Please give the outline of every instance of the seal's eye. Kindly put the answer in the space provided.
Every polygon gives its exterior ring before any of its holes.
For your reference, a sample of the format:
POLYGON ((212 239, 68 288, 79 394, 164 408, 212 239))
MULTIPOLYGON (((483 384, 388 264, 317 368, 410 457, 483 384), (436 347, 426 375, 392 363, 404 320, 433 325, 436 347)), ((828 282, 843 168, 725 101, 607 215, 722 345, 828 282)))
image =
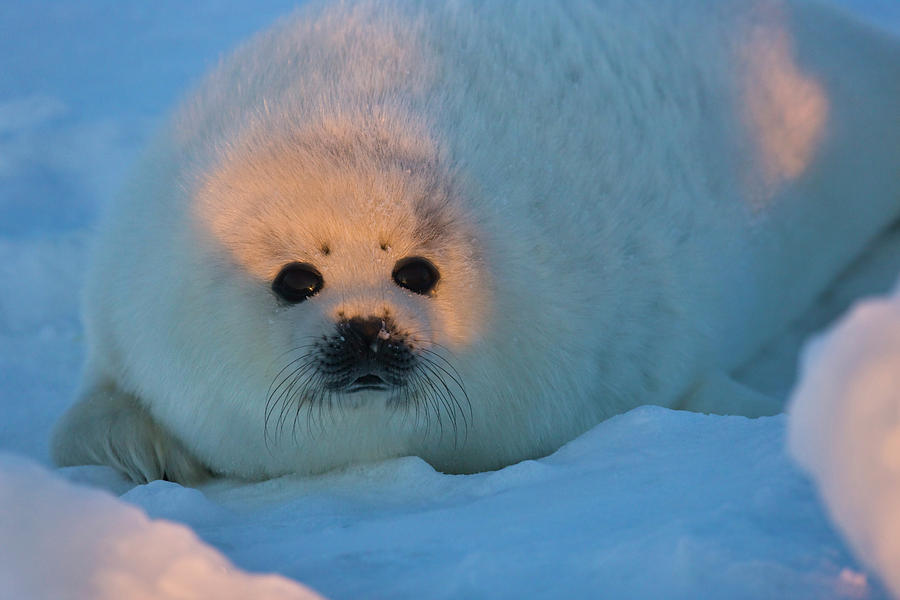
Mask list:
POLYGON ((427 294, 433 289, 439 278, 439 274, 436 268, 431 262, 424 258, 420 257, 407 257, 397 262, 393 271, 392 276, 396 284, 413 292, 419 294, 427 294))
POLYGON ((293 304, 301 302, 316 294, 323 287, 323 278, 316 268, 306 263, 294 262, 284 266, 274 280, 271 286, 274 292, 285 301, 293 304))

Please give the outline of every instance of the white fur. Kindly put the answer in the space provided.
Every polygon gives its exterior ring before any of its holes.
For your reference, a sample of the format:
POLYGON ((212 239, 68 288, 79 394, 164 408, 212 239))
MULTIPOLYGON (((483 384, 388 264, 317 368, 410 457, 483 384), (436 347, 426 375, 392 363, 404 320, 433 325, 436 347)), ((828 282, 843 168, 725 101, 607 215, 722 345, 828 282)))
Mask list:
MULTIPOLYGON (((138 480, 162 476, 192 482, 205 468, 246 479, 322 471, 351 462, 417 453, 443 471, 473 472, 547 454, 602 419, 644 403, 711 409, 708 390, 722 390, 722 379, 795 315, 900 211, 900 133, 895 125, 900 92, 900 53, 895 45, 841 15, 807 2, 745 1, 458 2, 364 1, 308 6, 238 50, 203 82, 148 151, 140 169, 110 212, 88 282, 85 315, 90 348, 81 398, 59 426, 54 445, 58 463, 109 462, 138 480), (264 417, 268 388, 303 339, 333 330, 337 313, 367 317, 388 310, 422 347, 440 353, 458 371, 472 405, 465 424, 452 428, 449 413, 389 409, 375 392, 324 410, 308 405, 267 438, 264 417), (279 306, 269 286, 282 265, 295 259, 316 264, 326 283, 319 295, 293 307, 279 306), (442 277, 432 297, 413 295, 392 283, 391 270, 397 259, 416 254, 432 259, 442 277), (117 428, 84 415, 100 406, 115 413, 134 425, 117 428)), ((754 415, 771 409, 753 401, 737 411, 754 415)))

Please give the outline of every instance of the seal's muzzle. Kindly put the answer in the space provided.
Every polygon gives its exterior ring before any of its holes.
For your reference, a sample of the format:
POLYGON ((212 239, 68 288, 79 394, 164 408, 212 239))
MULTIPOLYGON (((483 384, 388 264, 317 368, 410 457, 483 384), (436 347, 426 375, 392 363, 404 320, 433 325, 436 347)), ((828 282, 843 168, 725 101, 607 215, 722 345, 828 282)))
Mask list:
POLYGON ((370 317, 354 317, 339 321, 336 326, 337 332, 321 346, 319 370, 326 378, 328 388, 348 392, 367 390, 384 390, 405 385, 409 374, 413 369, 415 358, 403 335, 397 332, 395 324, 390 318, 370 317))

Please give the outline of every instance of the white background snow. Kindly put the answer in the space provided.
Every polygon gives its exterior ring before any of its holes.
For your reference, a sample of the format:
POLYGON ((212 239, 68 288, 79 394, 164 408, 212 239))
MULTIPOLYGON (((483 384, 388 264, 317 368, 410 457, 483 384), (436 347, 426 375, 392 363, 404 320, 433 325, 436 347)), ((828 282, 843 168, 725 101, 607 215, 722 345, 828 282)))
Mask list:
MULTIPOLYGON (((187 87, 235 43, 291 9, 293 2, 155 2, 6 0, 0 4, 0 598, 314 598, 293 579, 329 598, 625 597, 640 598, 883 598, 900 584, 900 397, 900 300, 864 308, 807 357, 790 428, 792 449, 828 492, 827 508, 786 452, 787 418, 716 417, 645 407, 607 421, 547 458, 469 477, 442 475, 417 458, 403 458, 306 479, 289 477, 252 485, 223 481, 196 490, 161 481, 134 488, 99 466, 67 469, 61 475, 123 495, 75 486, 48 470, 47 440, 52 423, 72 399, 82 355, 77 300, 91 225, 155 125, 187 87), (830 510, 865 563, 858 562, 828 520, 830 510), (871 413, 848 414, 847 397, 866 397, 871 413)), ((855 296, 885 291, 900 270, 900 235, 896 231, 854 267, 824 299, 741 374, 744 380, 768 393, 785 394, 791 387, 800 340, 835 317, 855 296)), ((900 35, 900 3, 896 0, 843 0, 855 13, 900 35)))

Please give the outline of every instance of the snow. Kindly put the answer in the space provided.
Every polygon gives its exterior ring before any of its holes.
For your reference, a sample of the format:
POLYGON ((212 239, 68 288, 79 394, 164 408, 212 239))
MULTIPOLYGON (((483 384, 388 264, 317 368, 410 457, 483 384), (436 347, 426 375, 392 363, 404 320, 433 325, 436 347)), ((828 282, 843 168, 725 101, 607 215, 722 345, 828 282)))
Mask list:
MULTIPOLYGON (((119 185, 147 137, 179 95, 229 47, 290 9, 293 0, 268 0, 239 6, 215 1, 138 3, 9 0, 0 4, 0 410, 0 598, 237 597, 282 598, 312 597, 297 581, 330 598, 385 597, 886 598, 889 589, 899 596, 897 430, 897 364, 900 299, 866 304, 807 352, 791 415, 754 420, 642 408, 607 421, 549 457, 470 477, 443 475, 413 456, 354 468, 311 478, 284 478, 250 485, 221 480, 195 490, 162 481, 135 487, 101 466, 50 470, 47 442, 51 425, 72 399, 83 353, 77 305, 88 240, 103 200, 119 185), (793 452, 819 485, 810 482, 784 449, 789 435, 793 452), (830 513, 849 543, 829 524, 830 513)), ((894 231, 846 274, 828 296, 741 373, 742 380, 767 393, 785 396, 792 385, 796 352, 809 333, 825 326, 860 295, 884 292, 900 271, 900 232, 894 231)), ((893 0, 844 0, 850 10, 900 35, 900 4, 893 0)))
MULTIPOLYGON (((645 406, 607 421, 546 459, 521 463, 500 471, 460 477, 438 473, 420 459, 411 457, 358 466, 312 478, 287 477, 250 485, 221 480, 197 490, 161 481, 129 489, 120 498, 143 509, 151 518, 183 522, 246 571, 275 571, 311 586, 330 598, 496 598, 594 596, 649 598, 826 598, 883 597, 883 593, 858 567, 829 527, 812 487, 798 474, 783 451, 784 416, 754 420, 737 417, 715 417, 645 406)), ((105 467, 64 468, 63 475, 108 487, 129 488, 105 467)), ((32 510, 25 501, 19 510, 32 510)))
POLYGON ((899 292, 892 299, 873 300, 860 304, 825 336, 810 343, 804 355, 801 376, 790 407, 790 451, 817 482, 829 512, 856 552, 869 565, 882 574, 887 586, 900 598, 900 296, 899 292))
POLYGON ((273 575, 249 575, 235 570, 222 554, 204 544, 187 527, 163 521, 152 521, 140 510, 105 493, 67 483, 31 462, 5 454, 0 455, 0 537, 0 597, 12 599, 42 598, 141 599, 190 599, 213 598, 240 600, 250 598, 294 600, 311 600, 321 597, 284 577, 273 575))

